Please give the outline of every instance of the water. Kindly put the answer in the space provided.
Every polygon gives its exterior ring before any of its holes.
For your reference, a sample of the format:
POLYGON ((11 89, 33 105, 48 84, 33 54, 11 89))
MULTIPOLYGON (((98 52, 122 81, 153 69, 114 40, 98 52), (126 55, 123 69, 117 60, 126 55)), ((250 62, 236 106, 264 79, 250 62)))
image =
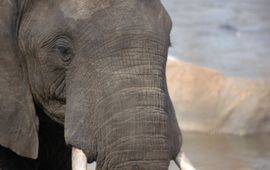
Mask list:
MULTIPOLYGON (((222 135, 217 135, 197 133, 192 133, 183 133, 184 142, 182 148, 185 153, 192 163, 197 170, 270 170, 270 135, 258 135, 248 136, 222 135)), ((171 170, 178 170, 178 168, 172 168, 177 166, 172 166, 171 170)), ((95 163, 90 166, 95 167, 95 163)))
MULTIPOLYGON (((181 60, 213 68, 218 70, 229 76, 236 76, 250 78, 258 78, 269 79, 270 71, 270 0, 164 0, 162 1, 172 18, 174 26, 171 34, 171 38, 173 46, 170 50, 170 54, 181 60)), ((194 133, 184 133, 184 142, 183 149, 194 165, 199 170, 270 170, 270 135, 257 135, 241 137, 229 135, 214 135, 194 133)))
MULTIPOLYGON (((172 55, 181 60, 213 68, 222 72, 227 76, 236 76, 245 78, 264 79, 270 79, 270 0, 161 0, 168 11, 173 21, 174 26, 171 35, 172 47, 169 52, 172 55)), ((193 133, 184 133, 184 142, 183 149, 194 165, 199 170, 270 170, 270 135, 257 135, 244 137, 227 135, 216 135, 193 133)))
POLYGON ((244 136, 244 137, 229 135, 217 135, 194 133, 183 133, 184 139, 183 149, 195 167, 199 170, 270 170, 270 135, 266 135, 244 136))
POLYGON ((229 76, 235 76, 253 78, 270 78, 270 47, 270 0, 161 0, 171 16, 174 25, 171 36, 173 46, 170 50, 170 54, 182 60, 202 65, 216 69, 224 73, 229 76))

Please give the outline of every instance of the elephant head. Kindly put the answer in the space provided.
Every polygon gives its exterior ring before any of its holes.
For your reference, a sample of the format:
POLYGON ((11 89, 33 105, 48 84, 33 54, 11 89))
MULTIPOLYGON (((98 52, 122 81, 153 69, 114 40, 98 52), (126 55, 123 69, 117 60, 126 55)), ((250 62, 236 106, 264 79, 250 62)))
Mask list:
POLYGON ((167 88, 165 73, 165 68, 168 48, 170 44, 169 36, 171 28, 171 20, 159 0, 66 0, 0 0, 0 7, 0 139, 0 144, 11 149, 19 155, 31 158, 36 158, 38 154, 38 118, 35 112, 35 105, 39 105, 51 118, 64 126, 66 144, 82 150, 87 158, 88 162, 97 161, 97 169, 133 169, 162 170, 168 168, 170 160, 174 160, 180 150, 181 142, 181 136, 167 88))

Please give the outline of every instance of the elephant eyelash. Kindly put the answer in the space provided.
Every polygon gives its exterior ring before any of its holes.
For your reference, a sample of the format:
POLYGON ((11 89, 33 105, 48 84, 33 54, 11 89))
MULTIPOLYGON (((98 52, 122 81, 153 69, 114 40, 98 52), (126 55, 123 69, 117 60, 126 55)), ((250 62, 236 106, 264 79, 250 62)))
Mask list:
POLYGON ((56 53, 60 54, 61 60, 66 64, 70 62, 72 58, 73 54, 72 47, 71 41, 72 42, 70 37, 65 35, 65 34, 60 33, 62 34, 52 35, 48 38, 48 40, 43 43, 42 48, 45 48, 50 51, 48 52, 56 53))
POLYGON ((60 45, 62 44, 64 46, 68 46, 72 47, 71 46, 72 39, 70 37, 63 33, 55 33, 57 34, 53 34, 48 37, 46 41, 45 40, 41 47, 42 48, 48 48, 53 49, 51 48, 56 47, 54 46, 58 44, 60 45))

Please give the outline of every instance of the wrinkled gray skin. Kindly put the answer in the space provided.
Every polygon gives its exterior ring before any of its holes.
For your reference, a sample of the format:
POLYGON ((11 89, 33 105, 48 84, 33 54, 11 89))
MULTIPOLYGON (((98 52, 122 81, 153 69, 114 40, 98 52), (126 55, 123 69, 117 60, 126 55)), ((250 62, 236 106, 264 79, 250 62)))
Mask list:
MULTIPOLYGON (((34 159, 42 157, 41 144, 43 140, 40 127, 49 126, 41 117, 43 112, 53 120, 64 126, 64 135, 60 137, 69 145, 83 150, 87 157, 89 162, 96 160, 98 170, 116 169, 121 170, 137 169, 148 170, 164 170, 168 168, 170 160, 175 158, 180 149, 181 143, 181 136, 167 89, 165 70, 171 25, 171 20, 159 0, 17 0, 0 0, 0 122, 0 144, 13 151, 18 155, 34 159)), ((8 159, 0 154, 0 160, 8 159)), ((49 141, 54 142, 55 137, 51 137, 49 141)), ((46 148, 47 144, 42 146, 46 148)))

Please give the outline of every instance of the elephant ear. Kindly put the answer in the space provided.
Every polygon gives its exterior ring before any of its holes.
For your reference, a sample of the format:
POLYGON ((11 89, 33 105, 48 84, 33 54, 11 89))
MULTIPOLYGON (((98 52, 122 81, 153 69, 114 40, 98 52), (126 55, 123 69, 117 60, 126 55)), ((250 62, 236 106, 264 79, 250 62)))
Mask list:
MULTIPOLYGON (((11 149, 19 155, 26 157, 35 159, 38 155, 38 119, 36 115, 33 101, 28 82, 26 70, 23 68, 24 62, 19 54, 16 40, 17 34, 19 7, 21 6, 14 0, 0 0, 0 145, 11 149)), ((19 1, 24 2, 20 0, 19 1)))

